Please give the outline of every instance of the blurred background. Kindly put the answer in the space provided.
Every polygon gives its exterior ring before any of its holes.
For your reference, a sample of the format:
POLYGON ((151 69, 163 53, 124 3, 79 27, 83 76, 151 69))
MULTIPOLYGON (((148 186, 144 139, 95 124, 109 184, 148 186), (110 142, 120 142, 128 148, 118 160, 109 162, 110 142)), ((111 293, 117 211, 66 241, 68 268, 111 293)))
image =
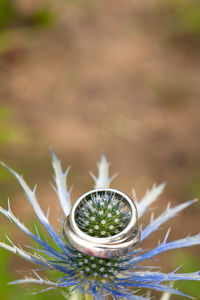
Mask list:
MULTIPOLYGON (((166 192, 155 205, 157 213, 163 211, 170 200, 173 206, 193 198, 200 196, 200 88, 200 2, 192 0, 145 0, 141 1, 119 0, 100 1, 92 0, 44 0, 27 1, 23 0, 0 0, 0 159, 22 174, 31 187, 38 183, 37 196, 44 211, 50 206, 50 220, 55 227, 59 228, 57 217, 59 209, 55 194, 48 182, 53 180, 49 148, 53 148, 65 167, 72 165, 68 181, 69 186, 73 185, 72 201, 91 188, 93 184, 88 171, 97 172, 96 164, 103 150, 111 164, 111 173, 120 172, 112 185, 130 195, 133 187, 141 199, 147 188, 151 188, 154 183, 167 182, 166 192)), ((9 300, 46 299, 63 299, 59 291, 30 296, 36 287, 8 286, 6 282, 23 277, 33 266, 2 249, 0 256, 0 281, 1 299, 9 300)), ((1 206, 6 207, 6 200, 9 195, 12 209, 31 229, 36 222, 34 214, 16 181, 1 166, 0 171, 0 196, 1 206)), ((200 204, 197 203, 169 222, 146 243, 144 247, 149 248, 156 245, 159 238, 164 238, 167 228, 172 227, 169 239, 181 238, 189 234, 197 234, 199 229, 200 204)), ((199 246, 190 249, 176 250, 159 257, 163 272, 170 271, 183 264, 181 272, 188 272, 200 269, 199 246)), ((0 239, 5 242, 5 232, 15 244, 26 245, 32 242, 0 215, 0 239)), ((200 293, 200 285, 195 283, 181 283, 177 286, 199 299, 200 293)), ((148 215, 142 222, 147 223, 150 216, 148 215)))

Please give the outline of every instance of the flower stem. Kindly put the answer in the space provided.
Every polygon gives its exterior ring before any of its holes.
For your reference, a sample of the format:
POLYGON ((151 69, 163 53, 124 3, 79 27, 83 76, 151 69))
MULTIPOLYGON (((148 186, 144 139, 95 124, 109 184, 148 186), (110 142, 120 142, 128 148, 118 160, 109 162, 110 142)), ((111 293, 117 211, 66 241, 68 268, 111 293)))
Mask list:
POLYGON ((93 300, 94 299, 92 295, 86 294, 85 296, 85 300, 93 300))

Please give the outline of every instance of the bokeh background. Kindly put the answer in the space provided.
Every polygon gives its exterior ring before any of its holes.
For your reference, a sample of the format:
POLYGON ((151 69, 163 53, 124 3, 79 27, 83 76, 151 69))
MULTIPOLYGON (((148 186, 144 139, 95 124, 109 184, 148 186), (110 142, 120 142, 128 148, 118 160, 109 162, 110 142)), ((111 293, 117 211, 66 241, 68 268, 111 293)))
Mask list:
MULTIPOLYGON (((167 182, 166 192, 156 204, 158 213, 163 211, 169 201, 175 205, 200 195, 200 37, 200 2, 192 0, 145 0, 141 1, 119 0, 60 0, 54 1, 0 0, 0 159, 24 175, 30 185, 38 184, 38 195, 42 208, 50 207, 50 221, 59 229, 57 217, 59 209, 55 194, 48 183, 53 181, 49 147, 53 148, 62 161, 63 167, 72 165, 68 182, 69 186, 73 185, 72 201, 92 187, 93 182, 88 175, 89 171, 97 172, 96 165, 102 151, 106 153, 108 159, 111 163, 111 173, 120 172, 112 186, 122 190, 130 195, 134 186, 139 199, 154 183, 167 182)), ((63 299, 59 292, 48 292, 44 294, 29 296, 35 291, 35 287, 8 286, 6 282, 23 277, 33 266, 1 249, 0 256, 0 298, 5 300, 50 299, 63 299)), ((6 206, 6 200, 9 195, 13 212, 31 228, 35 223, 35 217, 21 190, 13 178, 1 166, 0 171, 0 198, 1 206, 6 206)), ((146 248, 156 245, 158 238, 162 239, 167 229, 171 227, 170 239, 180 238, 189 234, 199 233, 200 204, 197 203, 169 222, 145 244, 146 248)), ((159 256, 163 271, 169 271, 182 264, 181 272, 200 269, 199 246, 191 249, 178 250, 159 256)), ((5 232, 17 245, 32 244, 23 234, 0 215, 0 239, 5 241, 5 232)), ((200 299, 200 285, 195 283, 177 285, 184 291, 200 299)), ((144 221, 144 225, 149 219, 148 215, 144 221)))

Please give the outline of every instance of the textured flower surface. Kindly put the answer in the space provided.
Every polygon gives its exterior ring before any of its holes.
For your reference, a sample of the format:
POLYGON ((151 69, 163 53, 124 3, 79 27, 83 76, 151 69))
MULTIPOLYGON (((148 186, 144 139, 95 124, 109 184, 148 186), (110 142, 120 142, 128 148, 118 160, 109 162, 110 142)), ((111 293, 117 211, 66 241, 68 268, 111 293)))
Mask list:
MULTIPOLYGON (((200 234, 195 235, 168 242, 169 230, 160 244, 151 250, 144 251, 140 248, 136 249, 124 256, 110 259, 93 257, 79 252, 70 246, 66 241, 62 233, 62 223, 60 233, 56 232, 51 225, 48 218, 41 209, 36 197, 36 188, 30 189, 22 177, 9 167, 3 164, 15 177, 23 189, 27 199, 32 206, 40 222, 46 230, 51 241, 41 238, 37 227, 35 233, 29 230, 19 219, 15 217, 11 209, 8 200, 8 209, 0 208, 0 212, 23 231, 27 235, 38 243, 38 248, 28 251, 16 246, 9 239, 9 244, 0 243, 0 247, 4 248, 35 264, 39 265, 40 269, 55 270, 60 274, 60 278, 54 280, 42 279, 35 270, 33 278, 29 277, 11 283, 31 283, 46 286, 42 291, 59 288, 63 289, 63 294, 67 297, 76 293, 92 296, 99 299, 107 298, 110 294, 114 299, 121 298, 139 300, 151 299, 149 295, 148 291, 152 289, 164 293, 162 299, 169 299, 170 294, 176 294, 182 296, 189 297, 189 296, 174 288, 168 282, 184 280, 189 280, 200 281, 200 272, 188 273, 180 273, 176 270, 170 273, 162 273, 154 270, 149 264, 145 267, 145 262, 153 259, 159 254, 170 250, 197 245, 200 245, 200 234)), ((117 233, 125 227, 131 216, 124 211, 119 210, 115 201, 108 197, 106 200, 99 199, 99 203, 96 199, 91 210, 83 211, 77 222, 83 231, 94 236, 103 237, 107 237, 117 233)), ((52 152, 53 165, 55 176, 55 189, 57 193, 59 202, 65 218, 71 211, 70 192, 67 188, 66 179, 69 169, 63 172, 59 161, 54 152, 52 152)), ((148 225, 141 230, 141 242, 147 238, 154 232, 159 229, 161 225, 195 202, 197 200, 192 200, 171 208, 169 205, 162 214, 154 219, 153 217, 148 225)), ((139 202, 134 194, 134 200, 137 206, 139 219, 147 212, 150 205, 157 200, 163 191, 165 184, 161 184, 149 190, 139 202)), ((95 188, 108 188, 114 176, 109 177, 109 165, 104 155, 102 155, 98 168, 98 176, 96 177, 92 174, 95 184, 95 188)))

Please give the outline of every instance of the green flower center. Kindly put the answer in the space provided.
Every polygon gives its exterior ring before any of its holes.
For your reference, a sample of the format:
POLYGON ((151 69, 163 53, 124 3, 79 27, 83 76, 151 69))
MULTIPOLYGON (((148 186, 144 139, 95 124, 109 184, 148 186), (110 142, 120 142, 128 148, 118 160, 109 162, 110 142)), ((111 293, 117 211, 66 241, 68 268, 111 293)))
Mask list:
POLYGON ((109 193, 105 191, 106 192, 99 192, 84 200, 81 207, 80 206, 76 214, 76 221, 80 229, 84 232, 91 236, 100 238, 109 237, 117 234, 127 227, 128 223, 130 222, 131 216, 129 209, 123 201, 123 197, 113 192, 109 193))
POLYGON ((121 257, 112 259, 108 259, 89 256, 81 253, 77 251, 75 255, 74 254, 75 261, 74 266, 79 272, 82 276, 84 276, 92 278, 104 278, 104 279, 113 277, 115 276, 124 270, 126 263, 126 259, 125 257, 121 257))
MULTIPOLYGON (((104 238, 116 235, 117 234, 127 227, 130 221, 131 217, 130 209, 122 196, 114 192, 102 191, 98 191, 92 194, 91 194, 82 201, 76 212, 75 217, 78 227, 85 233, 93 237, 104 238)), ((78 272, 83 276, 94 278, 104 279, 114 277, 125 269, 127 257, 119 257, 111 259, 94 257, 81 253, 76 250, 74 253, 74 261, 73 265, 78 272)))

